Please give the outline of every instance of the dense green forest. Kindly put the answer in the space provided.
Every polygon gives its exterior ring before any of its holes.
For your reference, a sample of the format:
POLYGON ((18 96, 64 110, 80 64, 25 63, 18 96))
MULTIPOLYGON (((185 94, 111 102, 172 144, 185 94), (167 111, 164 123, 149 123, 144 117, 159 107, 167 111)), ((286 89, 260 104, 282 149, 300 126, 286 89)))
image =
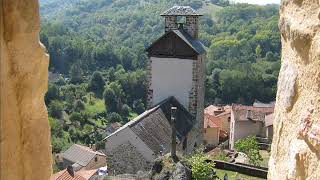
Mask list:
POLYGON ((207 48, 206 95, 206 104, 217 103, 234 103, 251 104, 256 100, 267 102, 274 100, 276 92, 276 84, 280 66, 280 37, 278 27, 278 6, 274 5, 262 6, 243 4, 229 4, 228 1, 220 0, 203 1, 199 0, 40 0, 41 8, 42 28, 40 36, 50 55, 50 71, 63 75, 59 78, 50 82, 46 102, 49 111, 52 134, 53 152, 59 152, 70 144, 76 142, 86 144, 100 142, 105 135, 104 130, 110 123, 115 122, 125 123, 145 110, 146 94, 145 84, 146 80, 145 66, 147 58, 145 48, 164 33, 164 20, 158 15, 175 4, 191 6, 204 14, 200 24, 200 39, 207 48))

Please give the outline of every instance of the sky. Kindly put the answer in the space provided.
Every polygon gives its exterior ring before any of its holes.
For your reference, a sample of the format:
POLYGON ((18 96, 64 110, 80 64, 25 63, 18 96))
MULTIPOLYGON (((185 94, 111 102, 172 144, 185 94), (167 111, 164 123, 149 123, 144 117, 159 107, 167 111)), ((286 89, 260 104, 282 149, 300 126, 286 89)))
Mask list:
POLYGON ((244 3, 255 4, 263 5, 268 4, 280 4, 280 0, 231 0, 231 1, 244 3))

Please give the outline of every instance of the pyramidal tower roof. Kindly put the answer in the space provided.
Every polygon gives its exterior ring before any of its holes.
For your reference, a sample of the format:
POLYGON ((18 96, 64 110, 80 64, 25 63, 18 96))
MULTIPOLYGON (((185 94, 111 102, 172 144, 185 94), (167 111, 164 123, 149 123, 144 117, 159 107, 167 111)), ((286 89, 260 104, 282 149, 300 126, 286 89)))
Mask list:
POLYGON ((198 12, 191 7, 189 6, 178 6, 176 5, 172 7, 161 14, 161 16, 202 16, 202 14, 196 13, 198 12))

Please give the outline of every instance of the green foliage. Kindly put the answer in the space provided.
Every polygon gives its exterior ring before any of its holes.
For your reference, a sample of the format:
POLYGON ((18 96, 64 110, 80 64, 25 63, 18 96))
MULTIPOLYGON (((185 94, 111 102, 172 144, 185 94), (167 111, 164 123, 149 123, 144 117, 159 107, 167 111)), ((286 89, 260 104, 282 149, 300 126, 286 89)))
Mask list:
POLYGON ((86 115, 87 114, 92 117, 96 116, 105 112, 106 110, 104 102, 104 100, 92 98, 91 101, 92 103, 89 102, 86 106, 86 110, 85 108, 86 115))
POLYGON ((49 115, 55 118, 61 118, 62 116, 62 112, 64 109, 63 104, 61 102, 57 100, 52 100, 48 107, 48 109, 49 115))
POLYGON ((113 113, 109 114, 109 118, 110 120, 109 121, 113 123, 114 122, 121 122, 122 121, 122 117, 117 113, 115 112, 111 112, 113 113))
POLYGON ((115 95, 116 97, 114 90, 113 90, 110 88, 106 88, 104 92, 104 100, 107 113, 108 112, 116 112, 117 110, 118 103, 116 98, 115 95))
POLYGON ((279 14, 278 16, 278 6, 259 6, 244 4, 238 4, 226 7, 218 11, 215 18, 209 20, 204 18, 203 22, 207 22, 202 27, 200 34, 200 38, 209 48, 208 52, 207 67, 206 96, 206 104, 217 103, 236 103, 251 104, 256 100, 267 102, 274 100, 276 92, 277 82, 272 80, 277 79, 279 70, 278 64, 280 59, 280 35, 277 27, 279 14))
POLYGON ((70 71, 71 82, 74 83, 81 83, 83 79, 82 80, 83 73, 81 67, 79 66, 81 65, 75 64, 71 66, 70 71))
POLYGON ((235 148, 237 151, 245 153, 249 158, 249 162, 254 165, 259 166, 261 161, 263 160, 261 155, 260 155, 258 143, 255 137, 256 136, 249 136, 249 137, 242 139, 238 140, 235 144, 235 148))
POLYGON ((211 155, 211 159, 224 161, 228 162, 229 160, 229 158, 226 153, 222 152, 219 153, 212 156, 211 155))
POLYGON ((192 169, 192 177, 196 180, 202 180, 211 179, 213 178, 214 166, 215 166, 213 162, 209 160, 209 157, 204 154, 201 148, 200 148, 188 159, 187 159, 192 169))
MULTIPOLYGON (((199 0, 169 0, 157 1, 121 0, 117 1, 107 0, 87 0, 83 1, 73 0, 41 0, 42 27, 40 35, 41 40, 45 45, 50 55, 50 61, 49 70, 63 74, 61 78, 49 85, 46 101, 50 116, 64 120, 69 125, 64 125, 62 133, 53 122, 54 140, 56 150, 65 148, 67 142, 59 142, 66 132, 70 131, 70 141, 85 144, 97 140, 95 135, 86 135, 83 127, 87 124, 95 127, 106 126, 107 123, 120 121, 124 123, 146 110, 147 77, 145 69, 147 60, 146 47, 163 34, 164 26, 164 19, 158 15, 175 4, 184 5, 190 5, 196 9, 201 9, 205 14, 200 21, 200 39, 207 48, 206 97, 206 103, 237 103, 250 104, 256 99, 266 102, 274 100, 277 88, 276 84, 280 66, 280 34, 278 28, 278 6, 259 6, 244 4, 229 5, 228 0, 213 0, 206 2, 199 0), (66 112, 66 117, 62 117, 62 110, 66 112), (68 114, 72 123, 68 122, 68 114)), ((98 134, 103 134, 97 130, 98 134)))
POLYGON ((82 117, 80 113, 78 112, 73 112, 70 116, 69 118, 71 122, 81 121, 79 120, 82 119, 82 117))
POLYGON ((49 82, 48 90, 45 96, 45 100, 46 104, 49 104, 52 100, 59 99, 60 97, 60 92, 58 87, 57 86, 57 85, 50 83, 49 82))
POLYGON ((76 100, 74 104, 74 110, 75 112, 79 112, 85 110, 85 106, 84 102, 80 100, 76 100))
POLYGON ((49 122, 51 130, 51 135, 57 137, 61 137, 59 138, 63 137, 63 131, 61 123, 56 119, 55 119, 51 117, 47 118, 49 119, 49 122))
POLYGON ((102 76, 100 72, 95 71, 91 77, 91 78, 88 84, 88 90, 94 92, 96 96, 97 97, 102 98, 103 93, 105 84, 105 81, 104 81, 102 76))

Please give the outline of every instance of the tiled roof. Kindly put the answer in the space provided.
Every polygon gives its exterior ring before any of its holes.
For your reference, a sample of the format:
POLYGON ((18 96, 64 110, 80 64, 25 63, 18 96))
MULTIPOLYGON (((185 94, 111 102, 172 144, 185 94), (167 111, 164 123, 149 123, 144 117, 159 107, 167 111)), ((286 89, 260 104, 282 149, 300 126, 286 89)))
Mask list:
POLYGON ((95 156, 96 154, 104 156, 106 156, 100 152, 94 151, 88 147, 76 144, 73 144, 70 148, 63 153, 63 158, 64 158, 74 163, 76 163, 82 166, 86 166, 95 156))
POLYGON ((194 124, 194 118, 174 97, 170 97, 157 105, 153 108, 148 113, 141 116, 134 120, 134 123, 131 123, 129 126, 134 133, 154 152, 157 153, 163 151, 163 147, 167 147, 170 145, 171 135, 170 116, 171 118, 171 107, 173 106, 177 107, 176 118, 177 139, 181 140, 186 137, 187 133, 191 130, 194 124))
POLYGON ((252 111, 261 112, 265 113, 270 114, 274 112, 274 107, 260 107, 248 106, 236 104, 232 104, 232 109, 235 110, 248 110, 252 111))
POLYGON ((52 174, 51 180, 89 180, 97 171, 97 169, 89 170, 82 170, 75 172, 74 171, 74 175, 72 175, 65 169, 53 175, 52 174))
POLYGON ((247 120, 264 122, 265 115, 267 115, 273 113, 274 109, 273 107, 259 107, 247 106, 234 104, 232 105, 232 109, 236 121, 247 121, 247 120))
POLYGON ((202 16, 201 14, 197 13, 194 9, 189 6, 176 6, 176 5, 172 7, 161 14, 161 16, 202 16))
POLYGON ((223 106, 219 106, 212 105, 208 106, 208 107, 204 109, 204 113, 207 114, 215 116, 219 116, 227 114, 230 114, 230 107, 229 105, 223 106))
POLYGON ((214 118, 209 117, 212 115, 205 115, 204 120, 204 126, 205 130, 207 128, 217 128, 221 127, 221 123, 217 122, 216 120, 216 122, 212 119, 214 118))

